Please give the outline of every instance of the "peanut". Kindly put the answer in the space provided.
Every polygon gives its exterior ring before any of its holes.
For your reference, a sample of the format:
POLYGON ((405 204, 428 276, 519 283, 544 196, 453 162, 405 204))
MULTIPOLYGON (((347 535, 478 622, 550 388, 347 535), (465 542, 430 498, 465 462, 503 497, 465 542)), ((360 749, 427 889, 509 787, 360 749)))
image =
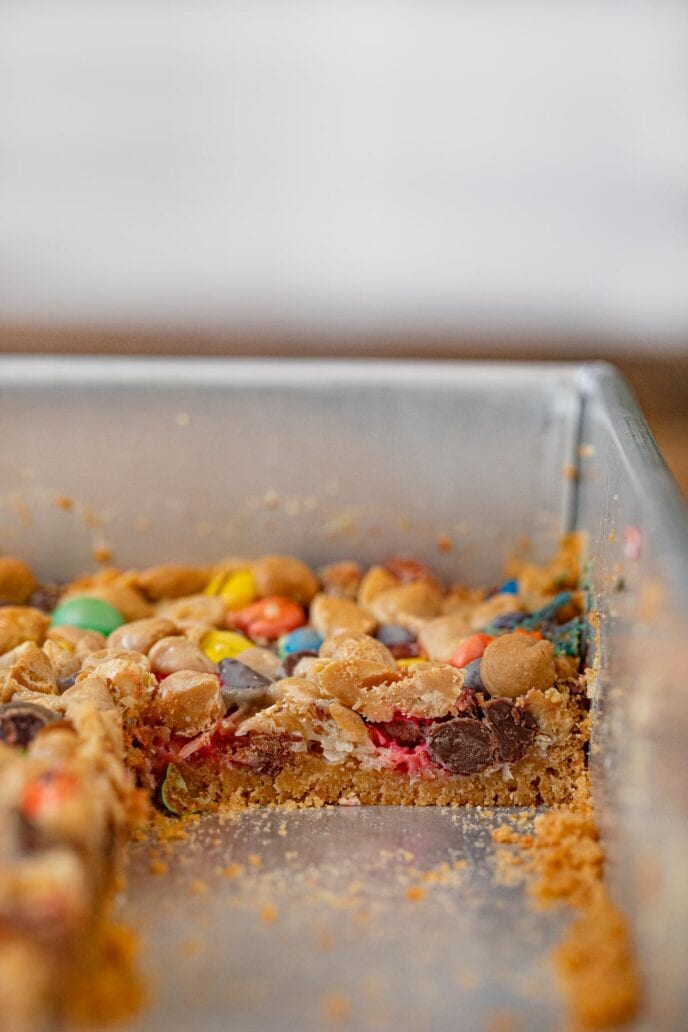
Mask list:
POLYGON ((13 665, 9 669, 5 678, 0 701, 6 702, 23 690, 48 694, 57 694, 57 690, 53 668, 48 656, 33 642, 27 642, 17 649, 13 665))
POLYGON ((462 639, 471 633, 470 623, 465 612, 457 612, 434 618, 419 629, 418 640, 430 659, 448 663, 462 639))
POLYGON ((134 651, 147 654, 150 650, 160 639, 175 635, 177 628, 173 622, 165 618, 159 617, 152 617, 128 623, 112 632, 107 638, 107 647, 112 650, 134 651))
POLYGON ((152 607, 135 587, 128 583, 128 578, 124 576, 113 581, 103 583, 91 588, 75 591, 71 590, 63 596, 63 601, 73 597, 95 597, 107 602, 119 611, 126 621, 133 621, 149 617, 152 613, 152 607))
POLYGON ((155 709, 160 721, 174 732, 185 737, 192 737, 209 728, 223 716, 225 709, 220 692, 218 679, 214 675, 194 671, 182 670, 171 674, 160 683, 155 702, 155 709))
POLYGON ((352 634, 348 632, 341 632, 325 638, 318 653, 322 659, 358 659, 371 660, 382 664, 393 670, 396 670, 396 662, 393 655, 385 645, 370 636, 363 634, 352 634))
POLYGON ((174 599, 202 592, 209 579, 209 571, 203 568, 175 565, 162 565, 149 568, 139 573, 137 579, 137 586, 150 601, 158 601, 162 599, 174 599))
POLYGON ((153 671, 158 675, 163 677, 182 670, 190 670, 202 673, 214 673, 216 668, 214 663, 204 654, 200 647, 183 636, 166 636, 157 641, 150 650, 148 657, 153 671))
POLYGON ((319 584, 315 575, 308 566, 291 556, 267 555, 256 561, 252 567, 258 597, 277 595, 291 598, 303 605, 308 605, 318 590, 319 584))
POLYGON ((388 684, 379 684, 362 693, 355 708, 368 719, 375 721, 387 721, 393 719, 396 712, 415 717, 430 719, 445 716, 454 710, 463 688, 463 673, 443 663, 421 663, 410 667, 407 675, 388 684))
POLYGON ((366 690, 381 683, 399 679, 400 675, 385 664, 365 659, 350 659, 346 660, 330 660, 316 673, 316 681, 323 696, 332 698, 351 708, 360 703, 365 696, 366 690))
POLYGON ((416 581, 383 590, 373 598, 366 608, 381 623, 395 623, 414 629, 418 627, 421 621, 432 619, 441 613, 442 595, 431 585, 424 581, 416 581))
POLYGON ((310 611, 310 621, 318 633, 324 637, 341 632, 369 634, 375 630, 376 622, 370 615, 353 601, 324 594, 317 594, 312 601, 310 611))
POLYGON ((46 640, 53 641, 74 653, 80 663, 91 653, 102 650, 106 647, 106 638, 100 632, 78 628, 67 625, 62 625, 48 629, 46 640))
POLYGON ((512 612, 523 611, 523 606, 518 597, 512 594, 496 594, 473 608, 470 617, 470 627, 472 631, 482 630, 496 617, 512 612))
POLYGON ((50 617, 38 610, 33 608, 20 606, 5 606, 0 608, 0 654, 5 653, 26 641, 32 641, 39 645, 45 640, 46 632, 50 623, 50 617))
POLYGON ((78 673, 81 665, 81 661, 72 650, 64 645, 53 640, 47 639, 42 647, 43 651, 50 661, 53 669, 56 681, 68 679, 78 673))
POLYGON ((151 675, 149 660, 140 653, 123 651, 115 652, 104 650, 86 658, 82 666, 82 671, 78 677, 76 684, 81 683, 83 679, 92 675, 104 678, 118 700, 127 707, 135 707, 150 697, 155 687, 155 678, 151 675))
POLYGON ((351 561, 342 561, 324 566, 319 572, 324 592, 329 595, 355 600, 363 577, 363 571, 358 563, 351 561))
POLYGON ((335 721, 347 740, 358 744, 369 740, 369 736, 368 731, 364 722, 360 716, 352 710, 337 701, 332 701, 329 706, 329 712, 331 717, 335 721))
POLYGON ((183 599, 160 603, 157 610, 159 616, 169 619, 182 628, 192 627, 196 625, 203 625, 206 630, 210 627, 220 628, 225 625, 226 608, 221 598, 200 594, 189 596, 183 599))
POLYGON ((480 675, 484 685, 491 695, 508 698, 514 698, 526 694, 531 688, 544 692, 553 685, 556 677, 552 643, 545 640, 536 640, 526 635, 518 633, 510 633, 498 637, 487 646, 481 660, 480 675))
POLYGON ((38 583, 31 570, 25 563, 18 559, 10 557, 0 557, 0 604, 23 605, 38 587, 38 583))
POLYGON ((380 566, 373 566, 368 570, 359 586, 357 601, 363 607, 368 609, 374 598, 382 592, 398 585, 398 580, 388 571, 380 566))

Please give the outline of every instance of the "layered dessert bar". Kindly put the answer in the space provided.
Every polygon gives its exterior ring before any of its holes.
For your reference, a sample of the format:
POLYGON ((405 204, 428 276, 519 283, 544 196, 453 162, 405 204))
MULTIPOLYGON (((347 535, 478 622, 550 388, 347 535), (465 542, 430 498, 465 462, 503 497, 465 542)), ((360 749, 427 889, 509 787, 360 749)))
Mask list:
POLYGON ((112 893, 122 848, 147 799, 174 816, 218 808, 260 805, 388 804, 505 806, 566 803, 584 778, 589 727, 583 595, 579 590, 576 540, 568 538, 553 561, 543 567, 513 560, 504 583, 477 590, 458 583, 443 584, 430 568, 412 559, 395 557, 364 570, 356 561, 339 561, 316 571, 291 555, 225 560, 204 568, 170 565, 138 570, 105 569, 62 585, 40 584, 22 560, 0 557, 0 1008, 21 1028, 39 1028, 36 1016, 54 1004, 67 967, 87 948, 112 893))

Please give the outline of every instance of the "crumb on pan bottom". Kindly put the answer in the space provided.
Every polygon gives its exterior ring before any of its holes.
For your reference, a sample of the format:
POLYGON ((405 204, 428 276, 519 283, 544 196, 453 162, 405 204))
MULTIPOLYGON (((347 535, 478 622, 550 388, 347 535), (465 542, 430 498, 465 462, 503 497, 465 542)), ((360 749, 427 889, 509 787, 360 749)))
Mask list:
POLYGON ((585 767, 585 756, 578 743, 567 743, 549 748, 545 756, 529 755, 511 766, 507 776, 500 770, 467 776, 414 777, 392 770, 366 771, 350 760, 335 766, 320 757, 308 756, 300 758, 273 777, 235 769, 216 770, 180 764, 181 784, 174 797, 175 809, 181 813, 202 809, 235 808, 264 805, 321 806, 329 804, 370 805, 521 806, 558 805, 571 799, 585 767))

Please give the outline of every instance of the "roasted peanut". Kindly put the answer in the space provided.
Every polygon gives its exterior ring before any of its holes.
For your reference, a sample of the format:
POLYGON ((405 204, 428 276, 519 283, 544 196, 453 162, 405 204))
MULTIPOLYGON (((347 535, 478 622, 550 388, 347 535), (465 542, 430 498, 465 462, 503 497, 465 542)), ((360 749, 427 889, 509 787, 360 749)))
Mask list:
POLYGON ((430 659, 448 663, 462 639, 470 634, 471 629, 469 620, 464 612, 456 612, 434 618, 421 627, 418 634, 418 639, 423 649, 430 659))
POLYGON ((324 594, 317 594, 312 601, 310 611, 310 620, 313 626, 320 635, 324 637, 341 632, 346 632, 358 634, 371 634, 376 626, 376 621, 363 609, 353 601, 324 594))
POLYGON ((141 620, 133 621, 118 628, 109 635, 107 641, 107 648, 114 650, 136 651, 147 654, 155 643, 162 639, 175 635, 177 631, 177 627, 172 621, 162 617, 152 617, 141 620))
POLYGON ((419 626, 421 621, 433 619, 441 613, 442 595, 431 585, 424 581, 416 581, 411 583, 395 586, 382 591, 371 600, 365 608, 381 623, 395 623, 415 629, 419 626))
POLYGON ((106 646, 106 637, 98 631, 83 629, 66 625, 61 625, 56 627, 52 627, 47 631, 46 639, 57 643, 72 651, 80 663, 89 655, 94 652, 103 650, 106 646))
POLYGON ((320 657, 324 659, 364 659, 380 663, 392 670, 396 670, 396 662, 392 653, 383 643, 365 634, 354 634, 347 632, 332 635, 326 638, 321 645, 319 652, 320 657))
POLYGON ((43 642, 50 623, 50 617, 38 610, 30 607, 16 606, 5 606, 0 608, 0 654, 5 653, 26 641, 32 641, 39 645, 43 642))
POLYGON ((317 673, 315 679, 323 696, 332 698, 351 708, 362 702, 367 689, 384 682, 392 681, 400 678, 400 674, 385 664, 369 660, 355 658, 344 660, 331 660, 325 663, 317 673))
POLYGON ((163 565, 145 569, 139 573, 137 579, 137 585, 146 597, 152 601, 158 601, 164 599, 174 599, 202 592, 208 582, 210 574, 208 569, 178 565, 163 565))
POLYGON ((268 649, 257 647, 252 647, 246 649, 239 653, 237 657, 241 663, 258 673, 273 680, 279 677, 282 667, 279 657, 273 652, 268 649))
POLYGON ((556 677, 552 643, 545 640, 536 640, 526 634, 510 633, 498 637, 487 646, 481 660, 480 675, 482 682, 491 695, 508 698, 514 698, 526 694, 531 688, 544 692, 553 685, 556 677))
POLYGON ((204 594, 197 594, 178 600, 160 603, 157 610, 158 616, 168 618, 181 628, 192 627, 196 625, 203 625, 206 630, 211 627, 223 627, 225 623, 226 608, 221 598, 209 596, 204 594))
POLYGON ((155 709, 158 717, 163 724, 179 735, 186 737, 192 737, 209 728, 224 715, 225 709, 220 692, 219 682, 216 676, 195 671, 183 670, 171 674, 161 682, 155 700, 155 709))
POLYGON ((251 565, 258 597, 273 596, 283 596, 291 598, 303 605, 307 605, 318 590, 319 585, 316 576, 308 566, 291 556, 270 555, 262 557, 251 565))
POLYGON ((42 649, 52 664, 56 682, 63 681, 72 677, 79 672, 81 665, 81 660, 76 656, 75 652, 61 643, 47 638, 43 645, 42 649))
POLYGON ((152 670, 158 675, 164 677, 181 670, 190 670, 202 673, 214 673, 216 668, 214 663, 206 656, 199 646, 190 641, 186 637, 177 635, 162 638, 153 645, 148 655, 152 670))
POLYGON ((370 603, 382 592, 393 587, 398 586, 399 582, 391 573, 381 566, 373 566, 367 572, 360 583, 357 600, 359 604, 366 609, 370 609, 370 603))
POLYGON ((363 570, 358 563, 351 561, 340 561, 323 567, 319 572, 324 592, 329 595, 355 600, 363 577, 363 570))
POLYGON ((57 690, 53 668, 48 656, 33 642, 27 642, 15 650, 14 662, 7 672, 4 681, 0 701, 5 702, 9 701, 19 692, 23 690, 48 694, 57 694, 57 690))
POLYGON ((38 583, 31 570, 25 563, 18 559, 10 557, 0 557, 0 604, 24 605, 30 596, 38 587, 38 583))
POLYGON ((77 685, 87 676, 95 675, 105 679, 119 702, 128 707, 135 707, 150 697, 156 685, 155 679, 151 673, 148 659, 140 653, 123 651, 116 652, 104 651, 92 654, 84 660, 81 673, 77 678, 77 685))
POLYGON ((368 730, 364 722, 360 716, 352 710, 337 701, 332 701, 329 706, 329 712, 331 717, 337 724, 346 739, 351 742, 358 744, 369 740, 369 735, 368 730))
POLYGON ((455 711, 464 683, 463 673, 442 663, 419 663, 410 668, 406 676, 388 683, 375 685, 361 693, 355 708, 367 719, 375 721, 387 721, 393 719, 395 713, 400 712, 408 716, 429 719, 441 717, 455 711))

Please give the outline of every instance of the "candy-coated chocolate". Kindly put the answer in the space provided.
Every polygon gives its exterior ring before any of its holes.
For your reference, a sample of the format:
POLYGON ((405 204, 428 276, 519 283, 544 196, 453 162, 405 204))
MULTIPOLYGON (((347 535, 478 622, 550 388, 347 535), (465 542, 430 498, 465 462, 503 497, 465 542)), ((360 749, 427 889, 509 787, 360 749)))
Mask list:
POLYGON ((60 604, 52 614, 51 626, 72 626, 83 629, 97 631, 107 636, 125 623, 124 617, 116 608, 109 603, 94 597, 84 596, 71 598, 60 604))

